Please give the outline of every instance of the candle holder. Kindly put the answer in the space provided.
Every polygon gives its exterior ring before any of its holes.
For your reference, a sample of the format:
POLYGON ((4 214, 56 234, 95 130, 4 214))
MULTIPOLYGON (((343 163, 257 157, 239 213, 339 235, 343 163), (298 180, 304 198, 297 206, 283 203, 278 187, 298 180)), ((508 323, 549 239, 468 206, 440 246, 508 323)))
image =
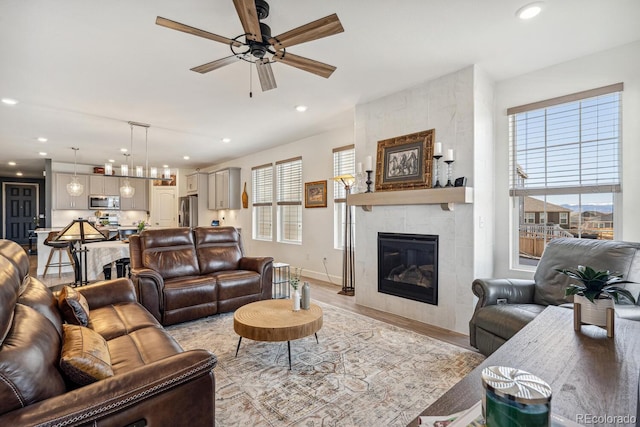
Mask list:
POLYGON ((454 186, 451 180, 452 174, 452 165, 454 162, 454 160, 445 160, 445 162, 447 165, 447 182, 445 186, 443 187, 452 187, 454 186))
POLYGON ((367 178, 366 182, 367 186, 366 193, 371 193, 371 185, 373 181, 371 179, 372 170, 366 170, 367 178))
POLYGON ((434 155, 433 157, 435 160, 435 174, 436 180, 435 184, 433 188, 442 188, 442 185, 440 184, 439 177, 439 163, 440 159, 444 156, 440 155, 434 155))

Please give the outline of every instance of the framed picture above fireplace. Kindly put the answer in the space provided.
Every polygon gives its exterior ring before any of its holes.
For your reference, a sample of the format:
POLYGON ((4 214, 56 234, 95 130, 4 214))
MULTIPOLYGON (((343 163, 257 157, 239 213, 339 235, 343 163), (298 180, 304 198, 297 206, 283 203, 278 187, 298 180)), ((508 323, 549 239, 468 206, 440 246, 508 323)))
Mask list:
POLYGON ((378 141, 377 149, 376 172, 375 191, 403 190, 431 188, 433 144, 436 130, 432 129, 411 134, 380 141, 378 141))

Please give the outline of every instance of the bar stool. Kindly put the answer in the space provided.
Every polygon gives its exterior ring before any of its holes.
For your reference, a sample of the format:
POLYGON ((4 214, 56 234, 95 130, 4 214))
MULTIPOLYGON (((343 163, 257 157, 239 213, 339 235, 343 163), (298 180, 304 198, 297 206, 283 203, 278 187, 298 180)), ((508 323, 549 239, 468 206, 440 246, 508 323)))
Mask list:
POLYGON ((59 232, 55 232, 50 232, 44 242, 44 245, 51 247, 47 263, 44 270, 43 277, 46 276, 49 267, 53 267, 58 266, 59 271, 58 276, 60 279, 61 275, 62 266, 71 266, 75 269, 75 265, 71 250, 71 242, 65 241, 54 241, 59 232), (62 256, 65 251, 70 262, 62 262, 62 256), (58 253, 58 262, 52 262, 54 253, 58 253))

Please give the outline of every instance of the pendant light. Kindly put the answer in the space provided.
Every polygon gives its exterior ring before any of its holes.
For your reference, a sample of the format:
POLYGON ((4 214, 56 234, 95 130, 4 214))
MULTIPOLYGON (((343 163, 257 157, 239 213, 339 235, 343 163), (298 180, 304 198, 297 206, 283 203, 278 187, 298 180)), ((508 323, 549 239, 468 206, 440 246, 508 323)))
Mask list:
MULTIPOLYGON (((126 198, 132 198, 135 193, 135 188, 131 186, 128 177, 125 177, 123 184, 124 185, 119 188, 121 197, 126 198)), ((130 131, 131 135, 130 137, 131 141, 130 142, 130 154, 125 154, 125 160, 127 160, 131 156, 132 158, 133 148, 133 125, 130 124, 130 131)), ((122 172, 122 175, 128 175, 129 170, 133 171, 133 157, 131 160, 131 169, 127 168, 127 173, 122 172)), ((127 161, 124 162, 128 163, 127 161)))
POLYGON ((72 147, 72 150, 74 150, 74 175, 72 178, 71 182, 66 185, 66 188, 69 195, 76 197, 82 195, 84 188, 83 184, 79 183, 76 172, 77 160, 77 151, 80 149, 76 147, 72 147))

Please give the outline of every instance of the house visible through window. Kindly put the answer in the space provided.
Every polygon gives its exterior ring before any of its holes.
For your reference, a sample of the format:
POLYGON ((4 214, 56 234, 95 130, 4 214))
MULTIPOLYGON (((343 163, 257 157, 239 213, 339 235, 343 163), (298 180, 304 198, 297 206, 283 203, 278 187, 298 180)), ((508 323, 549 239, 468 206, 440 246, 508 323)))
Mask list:
POLYGON ((511 176, 510 195, 513 199, 514 216, 517 227, 514 231, 515 265, 536 265, 547 243, 556 237, 603 239, 612 239, 615 232, 614 214, 617 196, 620 192, 621 94, 624 86, 621 83, 536 103, 508 109, 511 152, 510 172, 511 176))
POLYGON ((253 239, 272 241, 272 216, 273 194, 273 168, 272 164, 267 164, 252 168, 252 189, 253 231, 252 233, 253 239))
POLYGON ((285 243, 302 243, 302 199, 303 195, 302 184, 302 157, 295 158, 276 162, 276 182, 278 226, 278 241, 285 243))
MULTIPOLYGON (((334 247, 337 249, 344 249, 344 244, 345 216, 347 207, 346 200, 346 191, 343 183, 339 181, 334 181, 333 185, 334 203, 334 247)), ((333 177, 344 175, 355 175, 355 153, 354 144, 333 149, 333 177)), ((352 213, 351 217, 355 219, 354 208, 352 205, 352 213)), ((352 219, 352 223, 355 221, 352 219)))

